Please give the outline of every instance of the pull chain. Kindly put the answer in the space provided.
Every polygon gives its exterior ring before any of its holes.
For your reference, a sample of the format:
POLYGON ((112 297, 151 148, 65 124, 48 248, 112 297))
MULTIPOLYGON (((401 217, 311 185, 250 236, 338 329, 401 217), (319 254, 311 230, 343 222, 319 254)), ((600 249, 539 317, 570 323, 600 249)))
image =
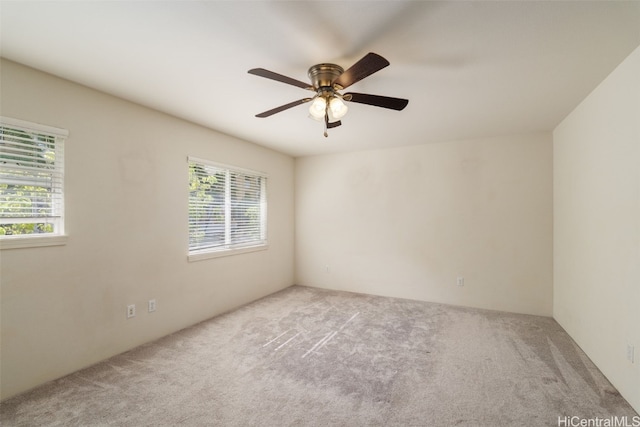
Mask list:
POLYGON ((324 136, 325 138, 328 137, 328 102, 325 111, 324 130, 324 136))

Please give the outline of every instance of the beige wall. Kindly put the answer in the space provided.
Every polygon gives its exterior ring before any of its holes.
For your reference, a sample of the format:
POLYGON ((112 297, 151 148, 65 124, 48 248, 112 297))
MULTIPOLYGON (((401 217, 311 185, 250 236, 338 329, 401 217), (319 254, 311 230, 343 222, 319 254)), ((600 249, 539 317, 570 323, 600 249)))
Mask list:
POLYGON ((640 412, 640 48, 638 48, 573 111, 554 131, 554 316, 631 404, 640 412), (635 363, 628 362, 626 353, 628 344, 635 346, 635 363))
POLYGON ((391 149, 301 158, 296 160, 296 283, 311 286, 550 316, 552 312, 552 139, 550 133, 440 143, 391 149), (463 288, 456 285, 458 275, 466 279, 463 288))
POLYGON ((294 160, 289 157, 4 60, 1 71, 2 115, 67 129, 70 134, 66 144, 66 229, 69 236, 67 246, 6 250, 1 251, 1 385, 4 398, 197 322, 293 284, 294 264, 294 160), (268 173, 268 233, 270 248, 265 251, 188 263, 187 242, 188 155, 195 156, 268 173), (137 304, 137 317, 128 321, 125 315, 126 305, 137 304), (146 311, 147 299, 157 299, 157 311, 151 314, 146 311))

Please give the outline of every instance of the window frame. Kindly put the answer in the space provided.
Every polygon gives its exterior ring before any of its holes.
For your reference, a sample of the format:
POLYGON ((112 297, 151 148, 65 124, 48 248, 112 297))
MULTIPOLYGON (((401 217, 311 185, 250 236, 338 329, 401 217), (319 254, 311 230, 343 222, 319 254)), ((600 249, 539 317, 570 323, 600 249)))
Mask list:
MULTIPOLYGON (((188 261, 195 261, 264 250, 268 249, 267 218, 267 188, 268 176, 266 173, 236 166, 217 162, 193 156, 187 156, 187 170, 189 170, 192 164, 213 168, 224 171, 228 178, 234 173, 260 178, 260 239, 255 241, 244 243, 235 243, 229 241, 229 237, 231 228, 230 223, 230 208, 232 204, 230 188, 232 184, 229 179, 225 179, 225 199, 224 203, 225 209, 224 223, 225 237, 225 244, 215 247, 191 249, 190 243, 188 243, 188 261)), ((188 195, 188 208, 190 208, 191 200, 191 194, 188 195)), ((191 230, 189 225, 188 236, 190 241, 191 230)), ((189 212, 188 214, 189 224, 191 221, 191 217, 189 212)), ((189 186, 191 185, 191 181, 189 177, 189 186)))
POLYGON ((68 237, 65 233, 65 179, 64 150, 66 141, 69 135, 68 130, 4 116, 0 116, 0 125, 22 131, 36 133, 45 135, 55 138, 55 143, 56 159, 55 166, 56 168, 54 173, 60 175, 59 194, 59 198, 60 202, 55 211, 56 216, 54 232, 48 233, 19 234, 15 235, 0 235, 0 250, 36 247, 65 245, 68 237))

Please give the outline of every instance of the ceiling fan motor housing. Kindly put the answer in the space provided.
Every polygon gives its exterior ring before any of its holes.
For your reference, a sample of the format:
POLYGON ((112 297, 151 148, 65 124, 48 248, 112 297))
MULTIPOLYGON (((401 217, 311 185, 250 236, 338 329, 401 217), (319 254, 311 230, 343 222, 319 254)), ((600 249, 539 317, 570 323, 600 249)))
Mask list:
MULTIPOLYGON (((337 64, 323 63, 312 66, 308 71, 308 75, 313 85, 313 88, 317 91, 322 88, 327 88, 333 91, 333 81, 339 77, 345 70, 337 64)), ((335 89, 341 89, 340 87, 335 89)))

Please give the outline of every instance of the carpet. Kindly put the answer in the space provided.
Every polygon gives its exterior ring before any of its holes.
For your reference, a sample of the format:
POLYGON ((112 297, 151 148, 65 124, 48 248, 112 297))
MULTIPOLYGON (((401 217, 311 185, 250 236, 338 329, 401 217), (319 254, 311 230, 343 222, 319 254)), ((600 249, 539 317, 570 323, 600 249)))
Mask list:
POLYGON ((0 403, 0 420, 3 426, 416 426, 558 426, 565 417, 624 419, 631 423, 638 415, 557 323, 551 318, 458 307, 431 303, 294 286, 240 308, 122 354, 0 403))

